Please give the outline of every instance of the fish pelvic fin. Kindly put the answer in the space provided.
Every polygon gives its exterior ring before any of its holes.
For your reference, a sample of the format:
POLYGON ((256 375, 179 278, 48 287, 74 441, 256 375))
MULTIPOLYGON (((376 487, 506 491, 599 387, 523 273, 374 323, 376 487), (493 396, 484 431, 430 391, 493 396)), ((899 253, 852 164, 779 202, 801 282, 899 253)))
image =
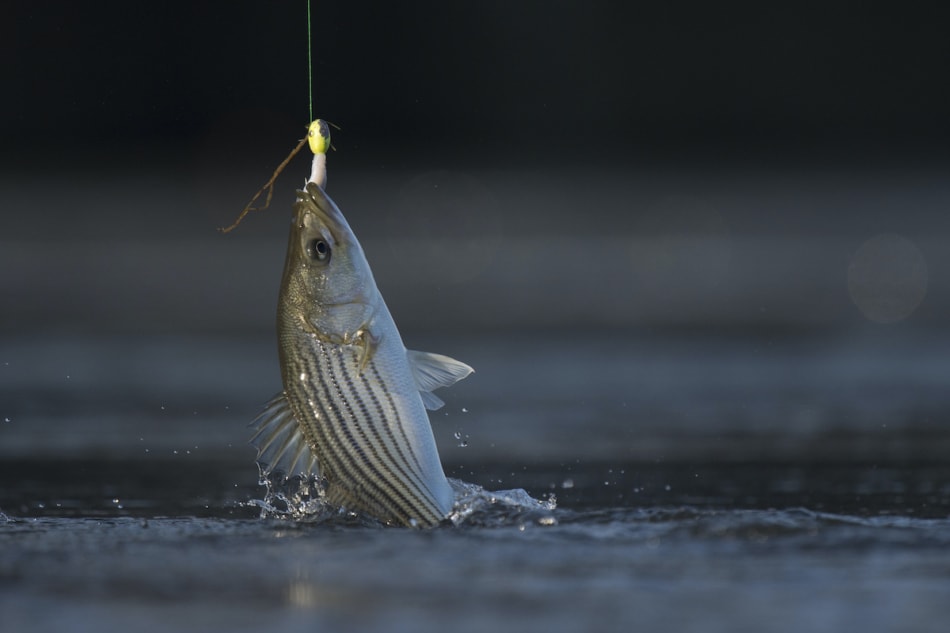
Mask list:
POLYGON ((432 393, 435 389, 450 386, 474 372, 473 368, 462 362, 446 356, 427 352, 407 350, 407 355, 413 377, 422 397, 426 409, 437 410, 445 404, 440 398, 432 393))
POLYGON ((255 427, 255 433, 249 442, 258 449, 257 462, 263 474, 267 475, 275 471, 283 471, 288 478, 299 474, 306 475, 312 474, 319 476, 317 459, 303 435, 300 426, 291 409, 285 394, 281 392, 270 401, 250 426, 255 427))

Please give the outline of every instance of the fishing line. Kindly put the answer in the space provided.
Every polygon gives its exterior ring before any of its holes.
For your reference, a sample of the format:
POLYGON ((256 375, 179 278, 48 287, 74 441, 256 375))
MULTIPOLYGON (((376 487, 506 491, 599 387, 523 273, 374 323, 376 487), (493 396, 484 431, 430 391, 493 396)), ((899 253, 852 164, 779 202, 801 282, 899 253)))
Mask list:
POLYGON ((307 0, 307 50, 308 72, 309 108, 309 121, 313 121, 313 82, 312 59, 311 14, 311 4, 310 0, 307 0))
POLYGON ((271 177, 244 208, 232 224, 218 229, 221 233, 228 233, 238 226, 243 219, 249 212, 263 210, 269 207, 274 193, 274 184, 277 178, 293 157, 308 143, 314 154, 324 154, 330 146, 330 136, 329 131, 324 122, 313 119, 313 81, 312 58, 311 9, 311 0, 307 0, 307 56, 310 123, 307 134, 276 169, 271 177), (258 207, 253 206, 256 201, 266 190, 267 194, 264 204, 258 207))

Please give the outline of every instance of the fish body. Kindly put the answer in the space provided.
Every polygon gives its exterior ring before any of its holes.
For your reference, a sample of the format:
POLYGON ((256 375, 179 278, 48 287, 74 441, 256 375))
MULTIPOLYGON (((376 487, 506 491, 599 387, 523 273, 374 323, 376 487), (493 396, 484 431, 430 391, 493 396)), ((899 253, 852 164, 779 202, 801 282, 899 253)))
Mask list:
POLYGON ((304 191, 298 191, 279 298, 277 326, 283 389, 259 417, 254 442, 259 450, 258 460, 265 474, 280 469, 289 474, 316 472, 326 481, 326 501, 389 524, 420 527, 436 526, 451 510, 455 496, 444 474, 425 408, 436 409, 443 403, 431 391, 454 383, 473 372, 470 366, 445 356, 407 350, 379 290, 360 245, 338 207, 315 182, 308 182, 304 191))

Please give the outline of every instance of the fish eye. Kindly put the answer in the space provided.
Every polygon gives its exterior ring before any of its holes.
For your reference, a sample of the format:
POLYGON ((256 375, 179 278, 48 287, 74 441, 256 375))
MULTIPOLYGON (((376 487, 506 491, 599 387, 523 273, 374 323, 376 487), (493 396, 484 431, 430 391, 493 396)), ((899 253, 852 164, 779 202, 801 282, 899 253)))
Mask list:
POLYGON ((306 249, 307 254, 311 260, 325 263, 329 261, 331 253, 330 245, 323 238, 314 238, 308 242, 306 249))

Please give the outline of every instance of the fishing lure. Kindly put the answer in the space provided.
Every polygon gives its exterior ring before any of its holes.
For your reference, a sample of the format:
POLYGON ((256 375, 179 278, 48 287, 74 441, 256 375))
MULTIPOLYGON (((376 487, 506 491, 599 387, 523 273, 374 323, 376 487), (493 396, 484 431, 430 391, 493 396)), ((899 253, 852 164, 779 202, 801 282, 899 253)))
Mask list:
POLYGON ((237 227, 249 212, 266 210, 271 203, 276 179, 293 158, 298 154, 305 144, 308 144, 314 156, 310 181, 319 184, 321 188, 326 187, 326 151, 332 147, 329 126, 328 122, 321 119, 315 119, 309 124, 307 134, 278 166, 273 173, 271 177, 257 192, 246 205, 233 223, 226 227, 218 228, 223 233, 228 233, 237 227), (264 204, 258 207, 253 205, 266 190, 267 194, 264 204))

